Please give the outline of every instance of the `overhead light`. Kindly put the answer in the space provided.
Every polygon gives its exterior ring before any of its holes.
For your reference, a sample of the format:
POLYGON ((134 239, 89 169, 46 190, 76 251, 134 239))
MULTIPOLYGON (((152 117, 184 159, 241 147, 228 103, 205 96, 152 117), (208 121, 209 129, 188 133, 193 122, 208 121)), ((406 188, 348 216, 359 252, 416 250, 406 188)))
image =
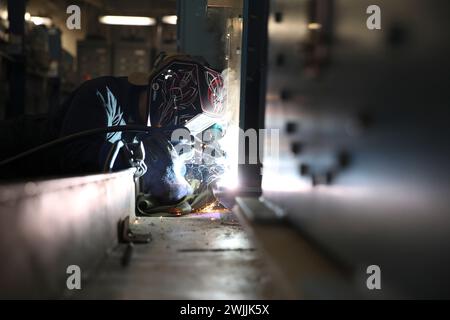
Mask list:
POLYGON ((163 16, 162 18, 162 22, 168 24, 174 25, 177 24, 177 15, 166 15, 168 16, 163 16))
MULTIPOLYGON (((24 16, 24 20, 28 22, 31 22, 36 25, 42 25, 51 26, 52 22, 51 18, 38 16, 33 16, 28 12, 26 12, 24 16)), ((7 10, 2 10, 4 11, 0 11, 0 18, 4 20, 8 20, 8 14, 7 10)))
POLYGON ((103 24, 114 25, 119 25, 140 26, 150 26, 155 25, 156 22, 154 18, 149 17, 135 16, 118 16, 108 15, 106 16, 100 16, 99 18, 99 22, 103 24))
POLYGON ((31 22, 35 25, 43 25, 50 26, 52 25, 52 21, 51 19, 47 17, 33 16, 29 16, 29 20, 25 19, 26 20, 31 22))
POLYGON ((7 10, 1 10, 0 13, 0 18, 4 20, 8 20, 8 14, 7 10))
POLYGON ((309 23, 307 27, 310 30, 318 30, 322 28, 322 25, 321 24, 316 22, 311 22, 313 23, 309 23))

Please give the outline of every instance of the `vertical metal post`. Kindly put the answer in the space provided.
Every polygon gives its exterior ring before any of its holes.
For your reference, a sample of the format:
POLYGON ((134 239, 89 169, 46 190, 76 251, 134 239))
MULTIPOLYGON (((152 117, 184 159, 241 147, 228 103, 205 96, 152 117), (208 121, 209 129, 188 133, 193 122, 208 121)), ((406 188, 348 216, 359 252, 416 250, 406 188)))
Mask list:
POLYGON ((26 0, 10 0, 8 3, 8 11, 10 35, 10 52, 13 60, 10 64, 9 74, 10 90, 10 101, 6 110, 6 117, 12 117, 24 114, 25 100, 25 83, 26 79, 25 75, 26 69, 25 63, 24 44, 25 22, 24 18, 25 14, 25 5, 26 0))
MULTIPOLYGON (((177 17, 178 15, 177 28, 178 50, 193 56, 202 56, 209 64, 215 68, 220 68, 223 66, 223 62, 220 58, 222 55, 222 47, 218 39, 218 30, 211 30, 210 22, 208 20, 208 0, 177 0, 177 17)), ((218 26, 219 21, 215 21, 215 26, 218 26)))
MULTIPOLYGON (((264 127, 264 119, 266 84, 267 52, 269 0, 244 0, 243 21, 243 43, 241 72, 240 127, 244 132, 249 129, 255 129, 259 137, 258 130, 264 127)), ((248 193, 261 194, 261 171, 262 167, 261 160, 258 156, 257 164, 249 164, 249 153, 252 148, 248 145, 249 141, 240 141, 240 143, 246 143, 245 148, 239 148, 245 150, 245 164, 239 164, 238 168, 240 184, 240 188, 243 193, 248 193)), ((262 145, 260 142, 257 148, 260 154, 259 150, 262 145)))

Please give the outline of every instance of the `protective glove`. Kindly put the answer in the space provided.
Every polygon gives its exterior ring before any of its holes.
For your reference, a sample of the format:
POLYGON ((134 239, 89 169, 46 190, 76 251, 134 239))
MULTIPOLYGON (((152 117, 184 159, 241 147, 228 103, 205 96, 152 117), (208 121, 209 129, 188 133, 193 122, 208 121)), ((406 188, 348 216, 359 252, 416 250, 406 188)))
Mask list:
POLYGON ((146 137, 142 140, 145 150, 145 163, 147 167, 147 172, 143 175, 144 189, 144 193, 149 194, 160 205, 171 205, 179 202, 185 197, 192 193, 190 186, 184 177, 185 171, 185 166, 183 161, 179 157, 172 145, 168 140, 166 136, 159 134, 153 134, 146 137))
POLYGON ((137 201, 137 210, 140 215, 170 216, 177 215, 182 215, 197 211, 212 203, 216 201, 216 199, 210 187, 198 193, 192 194, 182 199, 180 202, 169 205, 162 205, 149 194, 142 194, 138 196, 137 201))

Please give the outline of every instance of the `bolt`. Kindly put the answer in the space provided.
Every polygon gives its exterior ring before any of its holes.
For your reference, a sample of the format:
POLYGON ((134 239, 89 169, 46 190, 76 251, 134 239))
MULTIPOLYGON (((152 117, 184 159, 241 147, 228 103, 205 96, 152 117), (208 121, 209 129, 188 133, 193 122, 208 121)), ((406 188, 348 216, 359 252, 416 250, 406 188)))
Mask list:
POLYGON ((293 154, 297 155, 301 153, 303 148, 303 143, 299 142, 293 142, 291 145, 291 150, 293 154))
POLYGON ((308 175, 310 170, 309 165, 305 164, 301 164, 300 167, 300 172, 301 176, 305 176, 308 175))
POLYGON ((275 15, 275 20, 277 23, 281 23, 283 19, 283 14, 280 12, 276 12, 275 15))
POLYGON ((298 124, 294 122, 287 122, 286 125, 286 129, 285 129, 288 134, 293 134, 298 131, 298 124))

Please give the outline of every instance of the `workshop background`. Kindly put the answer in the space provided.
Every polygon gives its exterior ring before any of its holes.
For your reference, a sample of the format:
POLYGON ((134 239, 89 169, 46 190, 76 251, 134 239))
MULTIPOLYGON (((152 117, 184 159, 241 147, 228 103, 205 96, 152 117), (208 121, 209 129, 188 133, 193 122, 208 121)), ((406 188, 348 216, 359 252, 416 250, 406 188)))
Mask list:
MULTIPOLYGON (((134 189, 127 173, 0 185, 0 297, 4 298, 235 299, 450 298, 450 150, 448 141, 450 112, 450 5, 449 1, 397 0, 93 0, 75 1, 53 0, 0 0, 0 119, 44 113, 59 107, 64 98, 82 82, 103 75, 125 76, 135 71, 149 71, 160 51, 202 55, 215 69, 231 69, 235 75, 229 106, 234 111, 232 120, 243 129, 276 129, 278 133, 263 140, 267 151, 279 137, 279 150, 252 164, 235 164, 236 181, 216 192, 230 209, 212 207, 186 217, 134 217, 134 189), (149 245, 117 244, 117 220, 130 216, 153 236, 149 245), (66 287, 67 265, 79 265, 83 271, 83 290, 71 290, 66 287), (106 25, 103 16, 144 16, 142 26, 106 25), (81 30, 68 30, 66 8, 74 4, 81 8, 81 30), (370 4, 381 8, 381 29, 370 30, 366 24, 370 4), (375 272, 381 279, 370 278, 375 272)), ((231 140, 230 146, 237 158, 238 141, 231 140)))
MULTIPOLYGON (((0 111, 2 118, 15 114, 35 114, 44 113, 52 108, 56 108, 64 98, 83 81, 105 75, 126 76, 134 71, 148 71, 159 51, 176 51, 176 1, 104 1, 36 1, 10 1, 12 6, 25 11, 25 23, 20 20, 12 24, 8 17, 8 9, 4 0, 0 3, 1 23, 0 27, 2 96, 0 111), (147 26, 124 26, 103 24, 98 20, 101 15, 109 15, 159 17, 158 23, 154 17, 147 26), (20 76, 24 77, 26 94, 16 98, 10 92, 13 79, 7 77, 7 65, 15 62, 26 65, 20 76), (81 28, 70 30, 65 23, 71 14, 65 12, 70 5, 78 5, 81 10, 81 28), (14 49, 14 38, 10 35, 23 36, 23 48, 14 49), (166 22, 161 21, 165 16, 166 22), (20 101, 22 96, 25 101, 20 101)), ((24 82, 21 78, 16 82, 24 82)), ((10 72, 17 73, 15 69, 10 72)))

